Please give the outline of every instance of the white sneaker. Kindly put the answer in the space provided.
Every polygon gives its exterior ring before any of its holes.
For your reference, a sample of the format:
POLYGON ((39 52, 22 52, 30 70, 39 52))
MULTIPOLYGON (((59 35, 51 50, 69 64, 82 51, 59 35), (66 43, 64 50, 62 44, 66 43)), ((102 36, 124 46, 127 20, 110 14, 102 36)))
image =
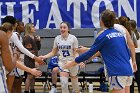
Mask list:
POLYGON ((48 92, 51 93, 56 93, 57 92, 57 88, 56 88, 53 86, 52 86, 50 91, 48 92))

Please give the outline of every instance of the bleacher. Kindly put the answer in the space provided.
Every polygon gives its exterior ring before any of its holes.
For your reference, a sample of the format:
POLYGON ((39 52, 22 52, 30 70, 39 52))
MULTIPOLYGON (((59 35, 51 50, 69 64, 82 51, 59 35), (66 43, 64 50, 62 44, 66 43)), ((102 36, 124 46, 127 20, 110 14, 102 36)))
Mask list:
MULTIPOLYGON (((103 74, 98 72, 98 70, 103 64, 99 62, 91 64, 87 64, 86 68, 80 69, 79 74, 79 81, 81 85, 82 89, 87 89, 87 82, 104 82, 105 78, 103 74), (90 73, 90 71, 93 71, 93 73, 90 73)), ((39 50, 39 55, 43 55, 46 54, 51 51, 53 44, 54 39, 57 35, 61 34, 60 33, 59 29, 43 29, 41 30, 37 30, 36 33, 37 35, 41 36, 41 44, 42 46, 40 52, 39 50)), ((84 46, 89 47, 93 44, 94 40, 94 30, 96 29, 92 29, 91 28, 87 29, 71 29, 71 32, 70 33, 74 35, 78 38, 79 44, 79 45, 83 45, 84 46)), ((48 87, 49 90, 51 86, 51 74, 52 73, 48 72, 47 65, 45 65, 40 67, 40 70, 44 72, 42 77, 38 77, 36 78, 36 82, 45 82, 44 84, 44 88, 48 87)), ((97 29, 98 32, 101 29, 97 29)), ((46 61, 49 62, 49 59, 46 61)), ((139 29, 140 29, 139 27, 138 31, 140 31, 139 29)), ((59 78, 58 81, 59 83, 59 78)))
MULTIPOLYGON (((36 32, 40 37, 41 35, 41 42, 42 46, 40 52, 39 50, 39 54, 40 54, 42 55, 47 53, 51 51, 53 44, 54 38, 58 35, 60 35, 60 33, 59 29, 44 29, 40 30, 37 30, 36 32)), ((94 30, 96 29, 92 29, 91 28, 87 29, 71 29, 70 33, 74 35, 78 38, 79 44, 80 45, 86 46, 89 47, 93 44, 94 40, 94 30)), ((99 30, 98 28, 97 30, 99 30)))

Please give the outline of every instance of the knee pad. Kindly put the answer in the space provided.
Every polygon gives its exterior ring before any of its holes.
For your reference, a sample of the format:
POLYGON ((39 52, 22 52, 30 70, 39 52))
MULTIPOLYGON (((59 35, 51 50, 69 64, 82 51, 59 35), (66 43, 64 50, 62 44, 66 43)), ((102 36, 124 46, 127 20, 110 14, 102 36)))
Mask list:
POLYGON ((60 77, 61 85, 62 89, 62 93, 69 93, 68 86, 68 77, 60 77))

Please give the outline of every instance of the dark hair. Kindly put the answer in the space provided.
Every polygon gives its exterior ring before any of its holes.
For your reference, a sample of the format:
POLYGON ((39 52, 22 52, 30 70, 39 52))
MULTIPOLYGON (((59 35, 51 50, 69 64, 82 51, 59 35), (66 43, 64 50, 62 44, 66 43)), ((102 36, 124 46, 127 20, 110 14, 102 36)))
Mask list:
POLYGON ((6 22, 0 27, 0 31, 1 30, 5 32, 12 31, 13 29, 13 25, 10 23, 6 22))
POLYGON ((130 35, 132 35, 131 26, 130 21, 129 23, 128 17, 122 16, 118 18, 120 19, 119 20, 120 24, 124 26, 128 31, 130 35))
POLYGON ((16 20, 17 25, 20 25, 20 23, 25 23, 20 20, 16 20))
POLYGON ((69 22, 61 22, 60 25, 63 23, 67 25, 69 31, 67 32, 70 33, 70 31, 71 27, 69 22))
POLYGON ((12 16, 7 16, 2 20, 2 24, 6 22, 8 22, 14 25, 15 25, 16 21, 16 18, 12 16))
POLYGON ((120 24, 124 26, 127 21, 129 21, 127 17, 123 16, 122 16, 118 18, 120 23, 120 24))
POLYGON ((129 21, 131 25, 132 31, 134 31, 134 32, 138 41, 139 37, 140 39, 140 36, 137 30, 137 26, 136 28, 137 25, 135 20, 131 20, 129 21))
POLYGON ((130 21, 130 19, 131 18, 127 17, 128 21, 130 21))
POLYGON ((115 18, 117 19, 114 19, 114 24, 120 24, 119 19, 115 18))
POLYGON ((105 27, 109 28, 114 26, 114 21, 116 17, 115 12, 111 11, 108 9, 104 11, 101 13, 101 19, 104 24, 105 27))
POLYGON ((136 29, 136 22, 137 21, 133 20, 128 21, 130 22, 132 29, 136 29))
POLYGON ((16 21, 17 25, 16 27, 16 31, 17 33, 20 29, 19 28, 20 25, 24 25, 24 22, 23 22, 19 20, 16 21))

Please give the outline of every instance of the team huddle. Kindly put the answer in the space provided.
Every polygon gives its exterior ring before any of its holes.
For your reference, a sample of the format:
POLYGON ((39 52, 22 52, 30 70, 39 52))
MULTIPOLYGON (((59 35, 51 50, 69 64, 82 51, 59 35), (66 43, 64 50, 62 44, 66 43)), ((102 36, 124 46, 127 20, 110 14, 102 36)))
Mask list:
POLYGON ((101 13, 100 18, 100 25, 102 30, 98 32, 97 36, 93 45, 89 48, 83 46, 78 48, 79 45, 76 36, 70 34, 70 24, 67 22, 62 22, 60 25, 60 35, 55 37, 53 46, 52 51, 45 55, 41 56, 38 55, 38 52, 41 48, 41 40, 39 36, 35 34, 35 29, 33 23, 27 23, 24 28, 24 23, 20 21, 16 21, 15 17, 10 16, 6 16, 3 20, 2 25, 0 28, 0 34, 1 56, 2 60, 0 64, 1 69, 0 70, 1 75, 0 78, 0 86, 1 88, 0 93, 21 93, 22 76, 25 74, 26 79, 25 82, 25 89, 24 93, 35 93, 35 87, 34 89, 35 81, 35 76, 41 76, 42 72, 36 69, 37 65, 41 65, 44 64, 43 60, 56 56, 58 57, 58 65, 52 69, 52 87, 50 93, 57 93, 57 73, 60 77, 60 82, 62 90, 62 93, 70 93, 68 86, 69 82, 69 76, 72 84, 72 89, 73 93, 81 93, 79 86, 78 79, 78 73, 79 67, 84 67, 86 64, 83 63, 84 61, 92 59, 98 56, 100 56, 103 58, 107 71, 110 89, 114 93, 134 93, 133 86, 131 86, 133 82, 133 77, 134 75, 140 92, 140 80, 138 80, 139 76, 139 66, 137 62, 140 61, 139 58, 140 48, 139 43, 139 33, 136 29, 136 23, 134 20, 130 20, 126 17, 119 17, 117 20, 115 13, 109 10, 106 10, 101 13), (22 32, 24 32, 24 37, 20 37, 22 32), (136 56, 135 53, 135 47, 136 49, 136 56), (132 87, 130 90, 130 86, 132 87), (23 69, 25 72, 24 74, 23 69))

